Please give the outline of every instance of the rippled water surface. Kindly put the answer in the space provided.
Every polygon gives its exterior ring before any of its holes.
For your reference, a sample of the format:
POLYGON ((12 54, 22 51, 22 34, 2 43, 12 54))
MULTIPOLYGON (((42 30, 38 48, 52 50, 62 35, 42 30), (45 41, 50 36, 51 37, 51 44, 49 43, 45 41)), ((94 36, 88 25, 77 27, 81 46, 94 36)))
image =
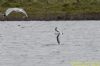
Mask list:
POLYGON ((6 21, 4 22, 0 22, 0 66, 73 66, 69 63, 76 61, 92 62, 96 61, 100 61, 100 21, 56 21, 58 22, 52 21, 22 21, 16 22, 18 21, 10 22, 11 21, 7 22, 6 21), (64 33, 60 35, 60 39, 61 45, 58 45, 56 40, 55 27, 57 27, 61 34, 62 33, 64 33))

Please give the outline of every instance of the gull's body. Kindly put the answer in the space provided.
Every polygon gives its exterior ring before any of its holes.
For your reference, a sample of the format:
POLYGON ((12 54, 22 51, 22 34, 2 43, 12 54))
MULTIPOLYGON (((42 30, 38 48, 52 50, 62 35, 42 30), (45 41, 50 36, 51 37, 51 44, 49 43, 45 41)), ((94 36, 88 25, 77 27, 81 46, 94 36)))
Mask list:
POLYGON ((60 34, 60 30, 59 32, 57 26, 55 29, 56 33, 57 37, 56 35, 57 42, 60 46, 60 39, 59 38, 60 34))
POLYGON ((27 18, 28 16, 25 10, 21 8, 8 8, 5 13, 4 15, 7 16, 11 13, 14 12, 23 13, 27 18))

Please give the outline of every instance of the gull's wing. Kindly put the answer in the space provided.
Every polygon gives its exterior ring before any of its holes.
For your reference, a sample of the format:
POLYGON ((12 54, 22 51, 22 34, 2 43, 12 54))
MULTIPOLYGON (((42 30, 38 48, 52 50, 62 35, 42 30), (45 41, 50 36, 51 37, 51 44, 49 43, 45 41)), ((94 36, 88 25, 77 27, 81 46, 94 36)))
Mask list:
POLYGON ((8 8, 5 13, 6 16, 8 16, 11 12, 16 11, 14 12, 19 12, 23 13, 27 18, 28 16, 26 12, 26 11, 21 8, 8 8))
POLYGON ((13 9, 12 8, 8 8, 5 13, 6 17, 7 16, 12 12, 13 12, 13 9))
POLYGON ((27 18, 28 16, 25 10, 22 9, 19 11, 26 15, 27 18))

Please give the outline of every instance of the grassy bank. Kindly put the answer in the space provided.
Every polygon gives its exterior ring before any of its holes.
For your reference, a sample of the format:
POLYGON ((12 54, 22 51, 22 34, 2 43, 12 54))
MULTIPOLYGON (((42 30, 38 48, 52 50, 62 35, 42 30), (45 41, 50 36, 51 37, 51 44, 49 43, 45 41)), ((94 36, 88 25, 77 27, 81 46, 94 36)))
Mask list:
MULTIPOLYGON (((52 16, 54 16, 66 14, 74 15, 77 14, 92 13, 100 13, 100 0, 79 0, 79 2, 76 0, 63 0, 65 1, 61 0, 56 1, 52 0, 53 1, 45 0, 21 0, 15 1, 17 0, 13 1, 15 0, 0 0, 1 1, 0 4, 0 12, 3 13, 7 8, 12 7, 19 7, 24 8, 27 12, 29 16, 33 18, 33 17, 36 18, 44 18, 50 16, 54 15, 52 16)), ((16 15, 16 16, 19 14, 11 14, 11 16, 16 15)))

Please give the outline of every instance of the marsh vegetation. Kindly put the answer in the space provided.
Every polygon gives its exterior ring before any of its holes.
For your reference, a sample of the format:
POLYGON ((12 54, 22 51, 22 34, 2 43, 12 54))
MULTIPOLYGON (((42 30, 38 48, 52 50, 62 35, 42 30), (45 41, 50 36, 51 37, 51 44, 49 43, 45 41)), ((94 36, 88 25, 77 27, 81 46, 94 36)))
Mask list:
MULTIPOLYGON (((99 14, 100 14, 100 0, 0 0, 0 11, 1 13, 4 12, 7 8, 12 7, 20 7, 25 9, 30 17, 30 19, 41 19, 39 20, 44 19, 48 19, 46 20, 53 19, 73 19, 77 14, 77 17, 80 17, 80 15, 84 15, 84 14, 88 16, 87 14, 89 14, 89 16, 91 16, 95 14, 96 14, 95 16, 99 14)), ((11 14, 11 16, 15 15, 17 16, 20 14, 11 14)))

